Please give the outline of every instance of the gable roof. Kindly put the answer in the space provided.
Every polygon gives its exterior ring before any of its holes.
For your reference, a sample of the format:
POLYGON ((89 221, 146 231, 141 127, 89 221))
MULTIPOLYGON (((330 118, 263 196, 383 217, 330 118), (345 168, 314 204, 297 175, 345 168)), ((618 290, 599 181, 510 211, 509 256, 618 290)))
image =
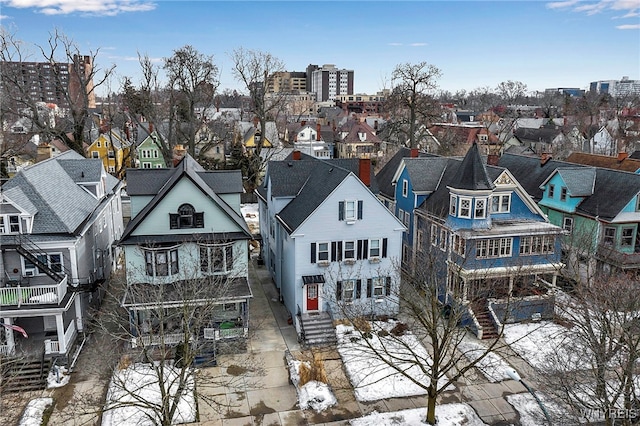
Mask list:
MULTIPOLYGON (((418 193, 423 192, 427 193, 435 191, 442 177, 442 175, 447 164, 447 157, 422 157, 414 158, 410 157, 402 159, 410 179, 413 191, 418 193)), ((395 176, 394 181, 400 176, 395 176)))
MULTIPOLYGON (((151 190, 147 189, 139 182, 133 183, 134 195, 153 195, 152 199, 145 206, 128 224, 122 235, 121 243, 130 237, 132 232, 137 228, 164 197, 183 177, 191 180, 194 184, 226 213, 243 231, 249 237, 251 234, 243 217, 217 195, 214 189, 224 188, 230 182, 232 187, 222 191, 233 192, 243 192, 230 190, 242 187, 242 178, 240 169, 220 172, 216 171, 207 172, 187 153, 174 169, 160 169, 161 173, 153 175, 154 169, 130 169, 149 172, 150 175, 136 172, 128 176, 128 186, 131 185, 131 181, 140 180, 144 182, 153 182, 152 176, 162 176, 166 179, 161 182, 158 178, 151 190), (240 182, 233 185, 234 180, 240 182)), ((132 195, 129 189, 128 194, 132 195)))
MULTIPOLYGON (((389 160, 376 175, 376 179, 379 189, 380 194, 388 198, 393 199, 395 194, 395 189, 393 184, 393 180, 397 170, 404 158, 411 158, 411 148, 401 147, 389 160)), ((418 151, 418 157, 437 157, 437 156, 418 151)))
POLYGON ((372 128, 368 124, 360 122, 356 122, 351 128, 349 132, 342 141, 344 143, 379 143, 380 139, 376 136, 372 128), (363 141, 361 140, 359 134, 361 133, 365 134, 366 139, 363 141))
POLYGON ((562 134, 561 130, 557 129, 541 128, 537 129, 525 128, 519 128, 514 131, 515 137, 522 142, 536 142, 534 143, 542 142, 550 144, 555 140, 557 136, 562 134))
MULTIPOLYGON (((609 221, 615 218, 622 210, 640 191, 640 175, 628 172, 599 168, 595 168, 595 183, 593 187, 593 193, 589 195, 577 206, 576 211, 584 215, 609 221)), ((539 158, 510 154, 504 154, 499 161, 500 166, 508 168, 529 194, 533 196, 536 201, 540 201, 543 194, 540 187, 557 168, 571 169, 582 168, 594 170, 594 168, 587 167, 556 160, 550 160, 542 165, 539 158)), ((586 188, 576 188, 579 194, 586 192, 586 188)), ((574 185, 585 185, 575 182, 576 176, 571 176, 574 185)))
MULTIPOLYGON (((2 191, 10 200, 31 213, 35 213, 32 234, 75 234, 93 214, 103 200, 98 200, 79 184, 94 182, 100 182, 103 170, 102 159, 86 159, 73 150, 69 150, 57 156, 24 168, 2 186, 2 191)), ((112 193, 120 181, 106 174, 106 193, 112 193)))
POLYGON ((636 173, 640 169, 640 159, 627 157, 621 160, 617 157, 616 157, 578 152, 572 152, 566 159, 567 162, 572 163, 605 168, 636 173))
POLYGON ((567 186, 568 191, 571 196, 584 197, 592 195, 594 190, 596 175, 596 169, 588 167, 582 168, 566 168, 562 167, 557 169, 557 173, 561 176, 564 182, 567 186))

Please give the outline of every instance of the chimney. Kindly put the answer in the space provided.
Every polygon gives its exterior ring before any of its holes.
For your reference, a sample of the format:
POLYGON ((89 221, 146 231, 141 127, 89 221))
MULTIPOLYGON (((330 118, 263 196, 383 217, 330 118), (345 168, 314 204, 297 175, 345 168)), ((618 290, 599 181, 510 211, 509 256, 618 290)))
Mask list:
POLYGON ((376 130, 377 132, 378 128, 378 120, 375 120, 374 123, 374 130, 376 130))
POLYGON ((304 127, 306 124, 306 120, 302 120, 301 123, 301 127, 304 127))
POLYGON ((499 161, 500 156, 497 154, 488 154, 487 159, 487 163, 488 165, 497 166, 499 161))
POLYGON ((548 161, 552 159, 552 155, 550 153, 546 153, 544 151, 541 155, 541 166, 545 165, 548 161))
POLYGON ((617 157, 617 161, 620 163, 621 162, 627 158, 628 158, 628 153, 624 152, 619 152, 617 157))
POLYGON ((254 127, 256 127, 257 128, 259 123, 259 119, 258 117, 254 117, 253 119, 253 123, 254 127))
POLYGON ((153 133, 154 129, 153 123, 151 122, 149 122, 148 129, 150 134, 153 133))
POLYGON ((318 123, 316 126, 316 131, 317 133, 316 140, 319 141, 321 140, 321 125, 318 123))
POLYGON ((37 146, 37 158, 36 162, 38 162, 52 157, 52 153, 51 146, 47 143, 42 143, 37 146))
POLYGON ((362 158, 359 161, 359 178, 368 188, 371 184, 370 173, 371 175, 371 163, 370 159, 362 158))
POLYGON ((412 148, 410 154, 411 158, 417 158, 418 156, 418 149, 416 148, 412 148))
POLYGON ((294 150, 292 153, 292 159, 296 161, 301 160, 301 151, 297 150, 294 150))

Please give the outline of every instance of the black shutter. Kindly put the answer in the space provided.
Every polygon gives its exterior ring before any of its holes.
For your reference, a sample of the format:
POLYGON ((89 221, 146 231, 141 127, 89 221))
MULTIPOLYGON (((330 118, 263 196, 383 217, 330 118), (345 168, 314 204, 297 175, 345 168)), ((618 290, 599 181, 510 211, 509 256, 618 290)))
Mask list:
POLYGON ((331 261, 337 261, 337 246, 336 242, 331 242, 331 261))
POLYGON ((316 263, 316 243, 311 243, 311 263, 316 263))
POLYGON ((382 258, 386 258, 387 256, 387 238, 383 238, 382 249, 382 258))
POLYGON ((356 282, 356 289, 354 297, 354 299, 359 299, 361 296, 361 288, 362 280, 360 279, 359 278, 356 282))
POLYGON ((369 257, 368 248, 368 240, 362 240, 363 242, 363 258, 366 259, 369 257))
POLYGON ((386 277, 385 290, 386 297, 387 295, 388 297, 391 293, 391 277, 386 277))
POLYGON ((337 260, 340 261, 342 260, 342 257, 343 245, 342 241, 338 241, 340 242, 337 242, 337 260))
POLYGON ((171 213, 169 214, 170 218, 170 229, 178 229, 179 227, 179 215, 174 213, 171 213))
POLYGON ((357 219, 360 220, 363 218, 363 202, 364 201, 360 200, 358 202, 358 214, 357 219))
POLYGON ((367 297, 370 298, 372 297, 372 293, 373 291, 372 287, 373 287, 372 279, 370 278, 368 279, 367 280, 367 297))
POLYGON ((341 281, 337 281, 336 284, 336 300, 338 301, 342 300, 342 283, 341 281))
POLYGON ((344 201, 340 201, 339 204, 339 220, 342 221, 344 220, 344 209, 345 205, 344 201))
POLYGON ((202 212, 197 212, 195 213, 194 214, 194 218, 195 228, 204 228, 204 213, 202 212))
POLYGON ((362 254, 363 252, 362 248, 362 244, 363 240, 358 240, 357 243, 357 259, 361 259, 363 258, 362 254))

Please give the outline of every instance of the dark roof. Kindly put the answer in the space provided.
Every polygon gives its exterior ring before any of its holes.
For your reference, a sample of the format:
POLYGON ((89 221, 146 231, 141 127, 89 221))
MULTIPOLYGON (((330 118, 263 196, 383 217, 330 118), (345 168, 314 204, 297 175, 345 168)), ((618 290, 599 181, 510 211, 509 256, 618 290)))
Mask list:
POLYGON ((640 150, 637 150, 635 151, 629 155, 629 158, 634 159, 640 159, 640 150))
POLYGON ((537 129, 525 128, 518 128, 514 133, 515 137, 522 142, 537 142, 552 143, 557 136, 561 134, 561 130, 544 128, 537 129))
MULTIPOLYGON (((411 158, 411 149, 403 147, 398 150, 398 151, 382 168, 376 175, 377 184, 379 188, 379 193, 385 197, 393 199, 395 194, 395 188, 392 183, 395 174, 403 158, 411 158)), ((435 155, 422 152, 418 152, 418 157, 436 157, 435 155)))
POLYGON ((405 166, 411 180, 412 187, 414 192, 432 192, 436 190, 448 161, 447 157, 425 157, 411 158, 404 158, 405 166))
MULTIPOLYGON (((628 172, 599 168, 595 168, 595 182, 592 195, 586 197, 578 206, 576 212, 592 217, 598 217, 604 220, 611 220, 620 213, 636 194, 640 193, 640 175, 628 172)), ((510 154, 504 154, 499 161, 499 165, 508 169, 521 184, 528 193, 538 202, 542 197, 542 190, 539 186, 557 169, 574 169, 583 167, 592 170, 593 168, 555 160, 550 160, 542 165, 539 158, 510 154)))
MULTIPOLYGON (((167 181, 170 175, 174 173, 175 169, 160 168, 152 169, 143 169, 133 168, 127 170, 127 195, 154 195, 158 193, 162 187, 167 181)), ((216 193, 220 194, 227 193, 239 193, 243 192, 241 174, 240 170, 203 171, 196 171, 197 175, 216 193)))
POLYGON ((535 157, 515 154, 505 153, 499 158, 498 165, 501 167, 507 168, 522 186, 528 194, 532 196, 536 202, 541 201, 543 193, 539 186, 559 167, 575 167, 577 166, 561 161, 553 160, 549 160, 543 163, 539 157, 535 157))
POLYGON ((473 143, 472 147, 469 150, 462 161, 457 173, 449 185, 455 189, 474 190, 489 190, 494 188, 495 186, 489 178, 484 164, 480 156, 477 144, 473 143))
POLYGON ((616 157, 578 152, 574 152, 567 157, 566 161, 572 163, 586 165, 630 172, 635 172, 640 170, 640 159, 627 157, 620 160, 616 157))
MULTIPOLYGON (((246 235, 251 235, 246 223, 242 216, 219 197, 210 184, 209 184, 200 176, 204 170, 188 153, 177 165, 174 169, 169 169, 170 173, 165 175, 165 180, 154 184, 158 189, 157 193, 139 193, 135 195, 153 195, 153 198, 145 206, 127 225, 124 231, 120 243, 124 244, 128 243, 127 239, 132 237, 131 233, 143 222, 146 217, 164 197, 168 193, 170 192, 178 181, 184 177, 191 180, 194 184, 215 203, 243 230, 246 235)), ((220 175, 224 181, 233 177, 240 180, 241 187, 241 174, 237 171, 234 173, 224 173, 220 175)), ((128 176, 129 182, 132 178, 135 180, 138 174, 134 173, 132 176, 128 176)), ((134 182, 134 190, 140 190, 141 186, 134 182)), ((145 181, 148 181, 148 176, 141 174, 145 181)))

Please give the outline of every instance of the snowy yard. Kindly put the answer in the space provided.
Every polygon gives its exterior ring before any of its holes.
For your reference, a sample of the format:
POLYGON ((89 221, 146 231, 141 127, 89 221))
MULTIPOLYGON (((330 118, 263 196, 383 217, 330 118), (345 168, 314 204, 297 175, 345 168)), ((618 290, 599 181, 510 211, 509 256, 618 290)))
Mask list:
MULTIPOLYGON (((161 406, 161 391, 157 374, 150 364, 137 363, 115 372, 109 386, 105 408, 102 421, 103 426, 135 425, 140 426, 154 424, 149 417, 156 418, 161 406)), ((180 398, 177 411, 173 419, 174 424, 194 422, 196 418, 196 408, 194 392, 196 386, 192 376, 186 380, 186 388, 180 398)), ((167 364, 164 369, 164 383, 169 392, 174 397, 177 393, 179 369, 175 369, 167 364)))
MULTIPOLYGON (((420 425, 426 424, 426 408, 419 408, 392 412, 382 413, 374 412, 361 418, 351 420, 350 424, 354 426, 420 425)), ((454 403, 448 404, 438 405, 436 409, 437 426, 484 426, 486 425, 469 405, 454 403)))
MULTIPOLYGON (((351 383, 355 390, 355 396, 360 401, 374 401, 387 398, 426 395, 426 390, 392 368, 384 361, 375 355, 364 339, 360 332, 356 331, 353 326, 337 325, 336 330, 338 341, 338 350, 351 383)), ((368 341, 373 348, 384 349, 390 353, 389 362, 393 359, 393 364, 403 369, 415 380, 425 385, 429 384, 429 379, 416 364, 416 355, 427 364, 430 360, 428 353, 424 347, 415 336, 408 332, 401 337, 403 344, 395 342, 395 338, 381 337, 378 333, 372 332, 368 341)), ((374 331, 383 328, 388 331, 392 329, 396 323, 391 321, 388 322, 375 322, 374 331)), ((443 378, 438 386, 444 385, 443 378)), ((451 385, 448 389, 455 389, 451 385)))
POLYGON ((300 368, 303 363, 309 368, 310 363, 297 360, 291 360, 288 364, 291 380, 296 388, 298 395, 298 401, 300 409, 306 409, 310 408, 318 412, 320 412, 330 407, 335 405, 337 401, 329 386, 325 383, 313 380, 308 382, 300 387, 300 368))
POLYGON ((33 399, 28 403, 20 420, 18 426, 40 426, 43 420, 43 416, 46 409, 53 404, 53 399, 49 397, 42 397, 33 399))
MULTIPOLYGON (((475 367, 491 382, 498 382, 511 379, 507 373, 512 367, 498 354, 492 352, 489 353, 477 363, 475 367)), ((458 350, 463 353, 465 357, 471 361, 474 361, 478 358, 485 352, 487 347, 482 343, 472 337, 465 336, 458 346, 458 350)))

